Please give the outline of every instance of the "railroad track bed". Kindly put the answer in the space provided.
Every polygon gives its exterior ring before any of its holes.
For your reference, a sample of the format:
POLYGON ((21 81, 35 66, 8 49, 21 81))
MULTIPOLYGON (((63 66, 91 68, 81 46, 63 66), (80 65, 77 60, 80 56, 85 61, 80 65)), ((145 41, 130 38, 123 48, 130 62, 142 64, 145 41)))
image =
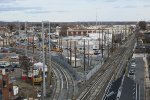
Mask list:
POLYGON ((57 76, 57 78, 56 76, 57 80, 56 84, 57 84, 55 88, 56 88, 56 91, 53 91, 56 93, 52 93, 56 95, 51 99, 54 100, 72 100, 72 99, 74 92, 74 87, 75 89, 74 85, 74 81, 70 74, 59 65, 57 63, 53 62, 52 63, 52 69, 57 76), (62 81, 59 81, 60 80, 62 81))
POLYGON ((131 39, 124 44, 124 45, 119 48, 116 54, 112 55, 108 62, 102 66, 98 72, 97 71, 96 77, 94 74, 93 80, 90 80, 90 81, 86 83, 90 85, 88 86, 87 84, 87 88, 84 89, 82 93, 81 93, 77 99, 78 100, 95 100, 101 92, 105 90, 105 84, 107 84, 114 79, 115 79, 116 74, 117 76, 119 77, 120 73, 122 73, 122 71, 120 71, 121 69, 123 68, 119 66, 122 64, 123 64, 125 59, 128 59, 128 57, 127 57, 131 51, 130 49, 133 49, 134 46, 132 45, 135 43, 131 43, 130 45, 130 42, 134 40, 133 39, 132 37, 131 39), (118 71, 119 71, 119 75, 118 75, 117 75, 118 71))

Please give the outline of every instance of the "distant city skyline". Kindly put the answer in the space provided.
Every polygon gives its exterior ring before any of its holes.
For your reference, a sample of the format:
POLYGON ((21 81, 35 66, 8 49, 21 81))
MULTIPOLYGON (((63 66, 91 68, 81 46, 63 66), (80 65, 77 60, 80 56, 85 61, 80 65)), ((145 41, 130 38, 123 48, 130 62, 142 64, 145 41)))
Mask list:
POLYGON ((27 21, 38 22, 43 21, 62 22, 67 22, 86 21, 134 21, 142 21, 140 20, 150 21, 150 12, 149 14, 150 8, 150 0, 0 0, 0 21, 27 21))

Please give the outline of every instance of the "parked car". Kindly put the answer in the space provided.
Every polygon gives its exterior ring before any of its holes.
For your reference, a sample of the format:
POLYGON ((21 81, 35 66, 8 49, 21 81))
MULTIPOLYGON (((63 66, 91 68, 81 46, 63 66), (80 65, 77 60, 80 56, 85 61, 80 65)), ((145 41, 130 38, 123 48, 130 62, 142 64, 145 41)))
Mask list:
POLYGON ((131 60, 131 62, 135 62, 135 58, 131 58, 130 62, 131 60))
POLYGON ((135 68, 130 68, 129 71, 134 72, 135 72, 135 68))
POLYGON ((131 65, 132 66, 136 67, 136 63, 134 62, 132 62, 131 65))
POLYGON ((134 75, 134 71, 130 70, 129 71, 129 75, 134 75))
POLYGON ((19 62, 14 62, 16 63, 12 63, 13 68, 20 68, 21 64, 20 66, 19 62))
POLYGON ((14 71, 14 70, 13 66, 8 66, 5 68, 6 72, 14 71))
POLYGON ((3 53, 9 53, 10 52, 9 48, 5 48, 5 47, 1 49, 3 53))

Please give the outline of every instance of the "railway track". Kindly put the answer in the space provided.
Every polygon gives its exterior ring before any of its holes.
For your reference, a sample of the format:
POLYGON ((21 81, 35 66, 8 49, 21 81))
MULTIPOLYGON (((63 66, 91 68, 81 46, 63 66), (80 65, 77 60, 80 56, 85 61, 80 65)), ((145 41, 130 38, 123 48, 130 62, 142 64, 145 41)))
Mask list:
POLYGON ((57 63, 53 62, 52 63, 53 66, 52 67, 54 73, 56 77, 55 80, 56 78, 56 87, 55 87, 56 89, 54 93, 53 92, 54 96, 52 98, 52 100, 72 100, 73 94, 74 96, 75 83, 73 79, 70 74, 59 65, 57 63))
POLYGON ((133 36, 122 46, 121 46, 115 54, 111 56, 108 62, 104 64, 94 77, 92 77, 93 79, 88 82, 88 85, 82 92, 78 97, 77 100, 98 100, 96 99, 100 100, 102 97, 103 93, 104 93, 108 83, 111 83, 109 82, 116 78, 116 76, 119 77, 120 73, 122 73, 121 69, 124 68, 120 65, 124 63, 125 63, 125 59, 128 59, 128 56, 133 46, 133 44, 129 43, 133 41, 134 36, 133 36))
MULTIPOLYGON (((74 79, 71 74, 67 71, 60 65, 53 61, 52 62, 52 70, 54 74, 54 78, 55 76, 54 80, 55 84, 54 82, 54 89, 52 94, 53 94, 51 98, 49 99, 52 100, 72 100, 72 99, 75 94, 75 87, 76 85, 74 79)), ((42 59, 41 60, 42 53, 40 51, 36 52, 38 53, 33 55, 32 51, 31 50, 27 50, 28 55, 35 56, 37 58, 41 61, 42 59)), ((25 53, 23 49, 18 49, 21 53, 25 53)))

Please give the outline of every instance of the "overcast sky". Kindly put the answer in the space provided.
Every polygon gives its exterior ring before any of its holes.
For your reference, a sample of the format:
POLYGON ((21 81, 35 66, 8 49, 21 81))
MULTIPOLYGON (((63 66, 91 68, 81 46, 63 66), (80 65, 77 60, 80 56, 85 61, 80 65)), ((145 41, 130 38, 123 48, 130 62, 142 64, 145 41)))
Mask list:
POLYGON ((73 21, 96 21, 96 17, 98 21, 137 21, 144 20, 149 21, 150 19, 150 0, 0 0, 0 21, 44 21, 46 20, 59 22, 58 21, 64 22, 65 20, 66 22, 73 21))

